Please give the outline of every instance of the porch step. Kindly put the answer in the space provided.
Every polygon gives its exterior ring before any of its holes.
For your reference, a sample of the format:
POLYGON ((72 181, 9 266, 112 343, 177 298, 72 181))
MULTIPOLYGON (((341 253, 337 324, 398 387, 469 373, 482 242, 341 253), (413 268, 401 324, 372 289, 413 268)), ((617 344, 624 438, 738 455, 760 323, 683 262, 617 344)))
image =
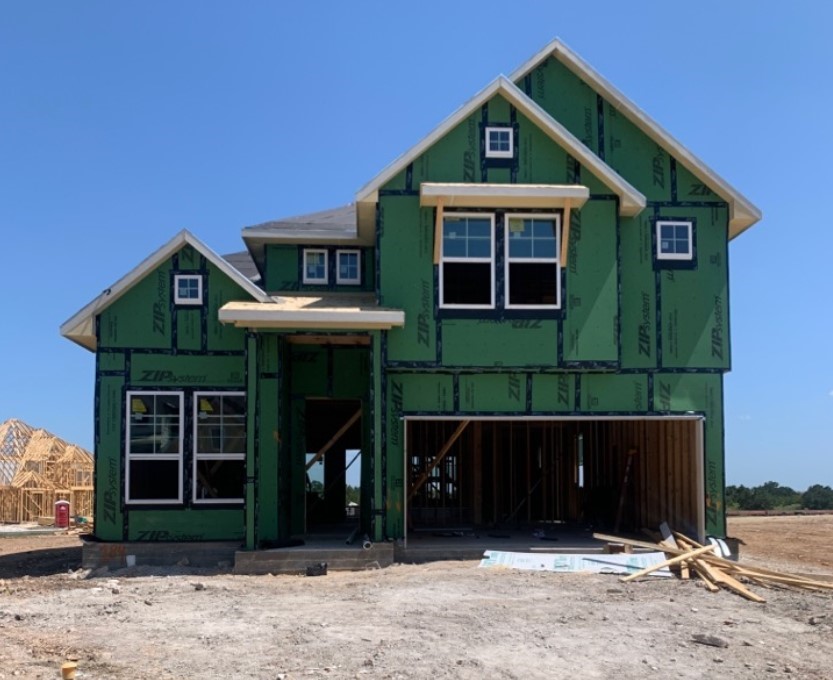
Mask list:
POLYGON ((302 546, 252 551, 237 550, 234 557, 234 574, 301 574, 306 572, 307 567, 325 562, 328 566, 328 570, 354 571, 372 568, 382 568, 392 565, 394 556, 394 546, 390 543, 379 543, 366 550, 360 546, 324 547, 302 546))

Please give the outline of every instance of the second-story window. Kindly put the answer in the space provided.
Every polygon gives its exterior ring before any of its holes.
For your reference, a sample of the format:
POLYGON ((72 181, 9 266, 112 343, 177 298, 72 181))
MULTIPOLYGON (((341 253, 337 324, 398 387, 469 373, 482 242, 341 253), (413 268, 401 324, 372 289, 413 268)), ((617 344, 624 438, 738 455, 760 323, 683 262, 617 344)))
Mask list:
POLYGON ((512 158, 514 154, 514 130, 510 127, 487 127, 485 130, 485 154, 487 158, 512 158))
POLYGON ((324 249, 304 249, 303 256, 303 284, 328 284, 328 274, 327 251, 324 249))
POLYGON ((656 225, 657 260, 693 260, 693 230, 691 221, 659 220, 656 225))
POLYGON ((361 283, 360 270, 360 254, 359 250, 337 250, 337 284, 344 284, 357 285, 361 283))
POLYGON ((556 215, 535 215, 507 214, 506 219, 506 308, 558 308, 560 304, 560 217, 556 215))
POLYGON ((494 308, 494 216, 490 214, 454 214, 445 216, 443 222, 442 249, 442 260, 439 273, 440 283, 440 307, 475 308, 494 308))
POLYGON ((201 305, 203 301, 203 295, 202 276, 190 274, 176 274, 174 277, 174 302, 178 305, 201 305))

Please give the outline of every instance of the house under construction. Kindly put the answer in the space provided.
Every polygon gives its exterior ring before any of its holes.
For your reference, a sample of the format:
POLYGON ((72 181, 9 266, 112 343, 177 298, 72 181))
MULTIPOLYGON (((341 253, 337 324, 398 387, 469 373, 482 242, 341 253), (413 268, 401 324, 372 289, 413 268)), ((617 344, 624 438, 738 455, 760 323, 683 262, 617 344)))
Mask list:
POLYGON ((92 516, 93 498, 93 479, 94 459, 89 451, 65 441, 43 429, 36 429, 19 420, 10 419, 0 425, 0 523, 32 522, 53 515, 55 501, 64 500, 70 502, 70 511, 74 516, 92 516))

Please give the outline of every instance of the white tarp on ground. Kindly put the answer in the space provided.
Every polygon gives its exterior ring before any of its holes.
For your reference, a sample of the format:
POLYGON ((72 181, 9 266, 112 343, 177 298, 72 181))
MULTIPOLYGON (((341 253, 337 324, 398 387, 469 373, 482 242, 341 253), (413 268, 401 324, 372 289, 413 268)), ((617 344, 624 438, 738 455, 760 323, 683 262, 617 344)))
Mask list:
MULTIPOLYGON (((606 574, 631 574, 653 565, 661 563, 667 559, 666 555, 662 552, 637 553, 633 554, 567 554, 545 553, 523 553, 487 550, 478 567, 485 568, 504 568, 539 571, 561 572, 565 573, 586 572, 606 574)), ((651 576, 666 577, 673 576, 667 566, 653 572, 651 576)))

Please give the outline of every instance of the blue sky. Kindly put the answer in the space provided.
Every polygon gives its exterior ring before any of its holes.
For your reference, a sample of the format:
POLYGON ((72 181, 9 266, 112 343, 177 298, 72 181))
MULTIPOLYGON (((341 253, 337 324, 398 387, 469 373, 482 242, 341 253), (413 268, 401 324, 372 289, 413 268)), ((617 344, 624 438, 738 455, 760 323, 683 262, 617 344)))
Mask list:
POLYGON ((242 249, 239 229, 262 221, 348 203, 358 188, 498 74, 508 74, 557 35, 764 211, 764 220, 732 243, 730 250, 733 371, 725 378, 727 483, 758 484, 771 479, 802 489, 813 483, 833 484, 833 359, 831 355, 833 283, 829 265, 833 236, 824 207, 830 181, 833 45, 828 31, 833 12, 829 3, 701 2, 691 5, 663 2, 351 2, 7 2, 0 3, 0 285, 5 309, 0 324, 0 421, 13 416, 92 448, 94 356, 58 336, 58 325, 182 228, 188 228, 221 254, 242 249))

